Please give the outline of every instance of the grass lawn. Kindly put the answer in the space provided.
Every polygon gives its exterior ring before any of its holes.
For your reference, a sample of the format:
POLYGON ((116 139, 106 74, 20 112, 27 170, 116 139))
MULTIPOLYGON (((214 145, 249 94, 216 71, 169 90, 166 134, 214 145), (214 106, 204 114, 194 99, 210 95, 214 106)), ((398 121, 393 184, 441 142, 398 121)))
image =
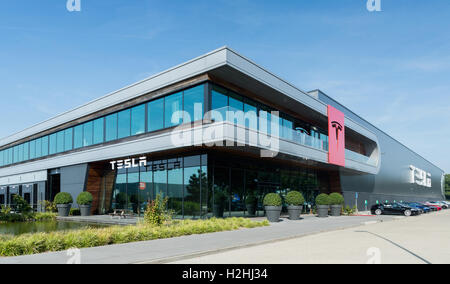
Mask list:
POLYGON ((71 248, 84 248, 134 242, 176 237, 188 235, 237 230, 244 228, 252 228, 265 226, 269 225, 268 221, 253 221, 248 219, 240 218, 217 219, 195 220, 172 221, 160 226, 152 226, 144 224, 140 224, 133 226, 115 226, 103 228, 96 228, 71 231, 45 233, 27 234, 19 236, 0 236, 0 256, 16 256, 67 250, 71 248))

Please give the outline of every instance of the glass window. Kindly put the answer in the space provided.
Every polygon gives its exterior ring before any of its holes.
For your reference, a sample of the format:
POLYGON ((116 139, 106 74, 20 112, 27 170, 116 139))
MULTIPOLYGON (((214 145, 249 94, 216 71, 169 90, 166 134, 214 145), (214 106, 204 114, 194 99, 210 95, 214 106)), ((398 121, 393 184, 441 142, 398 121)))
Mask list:
POLYGON ((131 172, 133 173, 128 172, 127 190, 127 194, 129 197, 129 204, 128 209, 134 211, 132 212, 140 214, 141 209, 139 205, 138 207, 139 201, 138 197, 139 191, 139 172, 131 172))
POLYGON ((293 140, 293 122, 286 119, 283 119, 283 126, 281 134, 282 132, 282 137, 286 139, 293 140))
MULTIPOLYGON (((228 108, 228 96, 225 95, 226 91, 220 88, 216 87, 214 87, 212 91, 212 110, 215 110, 221 113, 222 117, 222 121, 226 121, 226 112, 228 108)), ((212 118, 216 120, 217 122, 220 118, 212 118)))
POLYGON ((42 155, 42 138, 38 138, 40 139, 36 139, 36 153, 35 157, 38 158, 40 158, 42 155))
POLYGON ((128 109, 118 113, 118 138, 124 138, 130 136, 131 130, 131 111, 132 110, 128 109))
POLYGON ((23 148, 23 154, 24 152, 23 160, 25 161, 29 160, 29 142, 25 142, 27 143, 24 143, 23 148))
POLYGON ((73 146, 73 128, 69 128, 64 131, 64 151, 68 151, 72 150, 73 146))
POLYGON ((173 117, 173 115, 180 111, 182 111, 182 93, 178 93, 165 97, 165 125, 164 123, 165 128, 167 128, 175 126, 180 124, 181 122, 181 116, 176 119, 177 117, 175 116, 173 117), (172 117, 173 119, 174 117, 174 121, 172 121, 172 117))
POLYGON ((4 155, 4 151, 0 151, 0 166, 3 166, 4 164, 4 158, 3 160, 4 155))
POLYGON ((49 155, 49 136, 46 136, 41 138, 42 140, 42 156, 46 156, 49 155))
MULTIPOLYGON (((168 170, 168 183, 167 188, 169 201, 168 199, 168 206, 169 210, 173 210, 174 214, 174 218, 183 218, 182 210, 183 192, 183 169, 180 167, 170 167, 168 170)), ((170 163, 172 161, 169 161, 169 165, 170 163)))
MULTIPOLYGON (((204 111, 204 91, 205 85, 201 85, 184 91, 184 111, 189 114, 190 122, 199 121, 203 119, 204 111), (198 104, 197 109, 195 107, 196 104, 198 104)), ((186 117, 184 120, 185 123, 189 122, 186 117)))
POLYGON ((106 117, 106 142, 107 142, 118 139, 117 138, 117 113, 116 113, 106 117))
POLYGON ((13 156, 12 163, 17 163, 18 159, 18 147, 16 146, 14 147, 13 148, 13 156))
POLYGON ((96 144, 103 143, 104 141, 104 118, 99 118, 93 122, 94 126, 94 132, 93 143, 96 144))
POLYGON ((246 115, 245 126, 250 129, 257 130, 258 128, 258 123, 257 108, 254 103, 250 102, 248 102, 244 104, 244 112, 246 115))
POLYGON ((30 151, 30 157, 29 155, 30 160, 35 159, 36 157, 36 140, 32 140, 34 141, 30 141, 29 145, 30 151))
POLYGON ((79 125, 74 128, 74 149, 77 149, 83 147, 83 125, 79 125))
POLYGON ((116 178, 112 206, 113 209, 124 209, 128 208, 129 197, 127 194, 126 188, 127 184, 127 174, 125 173, 118 173, 116 178))
POLYGON ((22 144, 18 146, 18 162, 22 162, 24 159, 24 145, 22 144))
POLYGON ((57 133, 57 147, 56 152, 59 153, 63 152, 64 150, 64 145, 65 135, 64 131, 61 131, 57 133))
POLYGON ((83 125, 83 147, 91 146, 93 143, 93 122, 88 122, 83 125))
POLYGON ((137 135, 145 133, 145 105, 141 105, 131 109, 131 135, 137 135))
POLYGON ((199 218, 201 209, 200 203, 201 195, 201 181, 200 177, 201 173, 201 167, 200 166, 196 167, 188 167, 184 168, 184 212, 185 218, 199 218))
POLYGON ((164 98, 163 98, 153 101, 148 104, 148 131, 150 132, 162 129, 164 128, 164 98))
POLYGON ((155 161, 152 168, 154 171, 154 184, 155 196, 160 193, 161 193, 163 197, 167 196, 167 172, 166 170, 167 162, 168 161, 165 160, 161 161, 155 161))
POLYGON ((56 133, 49 135, 49 153, 50 155, 55 154, 57 150, 56 151, 57 147, 56 142, 57 140, 56 133))

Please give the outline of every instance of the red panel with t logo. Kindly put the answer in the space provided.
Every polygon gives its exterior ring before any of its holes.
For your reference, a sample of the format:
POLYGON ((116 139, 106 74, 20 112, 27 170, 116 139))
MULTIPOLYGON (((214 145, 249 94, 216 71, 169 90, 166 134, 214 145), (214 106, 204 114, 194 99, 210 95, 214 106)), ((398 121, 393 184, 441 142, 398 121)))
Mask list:
POLYGON ((328 112, 329 146, 329 163, 332 164, 344 167, 345 165, 345 114, 328 104, 328 112))

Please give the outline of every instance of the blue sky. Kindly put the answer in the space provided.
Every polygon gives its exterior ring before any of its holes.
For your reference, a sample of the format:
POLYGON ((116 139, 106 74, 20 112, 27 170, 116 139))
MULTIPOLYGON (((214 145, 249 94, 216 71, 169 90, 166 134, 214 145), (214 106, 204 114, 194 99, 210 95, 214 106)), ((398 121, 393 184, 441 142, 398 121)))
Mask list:
POLYGON ((367 12, 365 0, 286 0, 282 1, 244 0, 193 1, 119 0, 81 0, 82 11, 69 13, 66 9, 66 0, 16 0, 2 2, 0 10, 0 95, 2 99, 2 118, 0 136, 4 137, 103 95, 222 46, 227 45, 305 91, 319 88, 446 171, 450 172, 449 147, 450 143, 450 0, 381 0, 382 12, 367 12))

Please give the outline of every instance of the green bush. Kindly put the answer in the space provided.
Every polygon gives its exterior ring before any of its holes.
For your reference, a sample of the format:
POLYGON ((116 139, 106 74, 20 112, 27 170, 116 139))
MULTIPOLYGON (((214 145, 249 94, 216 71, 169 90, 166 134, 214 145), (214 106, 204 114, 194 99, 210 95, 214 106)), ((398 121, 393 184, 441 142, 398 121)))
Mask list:
POLYGON ((333 193, 329 195, 329 201, 330 205, 343 205, 344 203, 344 198, 341 194, 337 193, 333 193))
POLYGON ((32 211, 32 209, 26 200, 22 197, 18 195, 14 195, 13 200, 13 202, 15 205, 16 212, 17 211, 21 213, 28 213, 32 211))
POLYGON ((104 228, 94 228, 70 231, 65 231, 46 233, 27 234, 18 236, 0 236, 0 256, 16 256, 66 250, 72 248, 84 248, 134 242, 177 237, 181 236, 226 231, 237 230, 243 228, 255 228, 269 225, 268 221, 257 222, 242 218, 237 218, 217 219, 213 218, 208 220, 195 220, 175 221, 164 226, 151 226, 144 224, 139 224, 135 226, 116 226, 104 228))
POLYGON ((169 219, 169 213, 166 209, 166 206, 168 201, 168 197, 163 198, 161 193, 158 193, 155 199, 150 202, 149 203, 144 213, 144 219, 145 223, 150 225, 161 226, 163 223, 169 219))
POLYGON ((268 193, 264 198, 263 202, 264 206, 281 206, 282 204, 282 200, 279 194, 273 193, 268 193))
POLYGON ((71 195, 69 193, 65 192, 60 192, 55 196, 54 203, 58 205, 61 204, 71 204, 73 203, 73 199, 71 195))
POLYGON ((330 205, 329 195, 322 193, 323 194, 319 194, 316 198, 316 205, 330 205))
POLYGON ((286 196, 285 200, 288 205, 295 206, 300 206, 304 204, 305 202, 305 200, 303 196, 300 192, 296 191, 290 191, 286 196))
POLYGON ((83 192, 78 195, 77 200, 78 205, 91 205, 93 201, 93 197, 91 193, 87 192, 83 192))

